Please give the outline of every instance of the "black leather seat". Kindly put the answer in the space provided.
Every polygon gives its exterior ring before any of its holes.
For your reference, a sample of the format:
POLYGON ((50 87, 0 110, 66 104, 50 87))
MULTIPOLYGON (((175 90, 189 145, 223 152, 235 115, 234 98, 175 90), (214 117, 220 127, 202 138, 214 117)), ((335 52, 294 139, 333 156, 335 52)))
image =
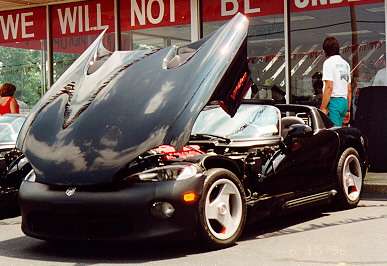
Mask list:
POLYGON ((288 134, 289 130, 290 130, 290 126, 296 124, 305 124, 304 120, 298 117, 294 116, 290 116, 286 117, 283 117, 281 120, 281 136, 285 139, 288 134))

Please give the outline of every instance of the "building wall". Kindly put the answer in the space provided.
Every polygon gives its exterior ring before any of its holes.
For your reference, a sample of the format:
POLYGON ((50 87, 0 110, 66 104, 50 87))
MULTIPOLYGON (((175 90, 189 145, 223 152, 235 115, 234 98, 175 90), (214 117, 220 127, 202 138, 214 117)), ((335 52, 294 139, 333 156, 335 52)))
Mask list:
POLYGON ((184 44, 191 41, 192 32, 199 30, 199 35, 204 36, 213 32, 238 12, 246 14, 250 19, 248 42, 248 53, 252 78, 256 85, 254 93, 260 98, 281 98, 286 86, 285 69, 289 66, 291 78, 290 87, 293 102, 313 103, 312 75, 321 70, 324 57, 322 50, 322 42, 327 35, 336 36, 342 45, 341 53, 352 66, 353 85, 355 93, 361 88, 372 84, 379 70, 385 68, 386 56, 385 1, 381 0, 290 0, 290 62, 285 58, 284 1, 280 0, 267 1, 249 0, 118 0, 90 0, 71 3, 0 12, 0 82, 14 82, 18 88, 17 98, 32 106, 50 86, 51 80, 55 81, 88 46, 104 28, 108 28, 104 41, 106 48, 113 50, 117 47, 125 50, 134 49, 161 48, 175 44, 184 44), (199 2, 200 12, 195 8, 199 2), (190 17, 194 14, 200 17, 190 17))

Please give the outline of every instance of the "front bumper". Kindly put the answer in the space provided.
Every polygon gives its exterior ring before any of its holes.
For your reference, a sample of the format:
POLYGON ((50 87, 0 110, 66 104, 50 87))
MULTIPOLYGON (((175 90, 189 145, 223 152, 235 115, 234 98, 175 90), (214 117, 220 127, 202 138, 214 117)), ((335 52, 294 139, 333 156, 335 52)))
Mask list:
POLYGON ((72 196, 65 195, 68 187, 61 189, 51 187, 42 183, 28 182, 22 182, 19 193, 19 199, 22 216, 22 229, 25 234, 32 237, 48 240, 131 240, 176 235, 191 234, 195 231, 198 219, 197 215, 198 201, 201 196, 204 178, 191 178, 186 180, 176 181, 153 182, 132 184, 127 187, 114 191, 85 191, 78 187, 72 196), (151 206, 156 202, 170 202, 176 210, 171 218, 158 218, 151 214, 151 206), (188 191, 194 192, 199 196, 196 201, 188 204, 183 201, 183 194, 188 191))

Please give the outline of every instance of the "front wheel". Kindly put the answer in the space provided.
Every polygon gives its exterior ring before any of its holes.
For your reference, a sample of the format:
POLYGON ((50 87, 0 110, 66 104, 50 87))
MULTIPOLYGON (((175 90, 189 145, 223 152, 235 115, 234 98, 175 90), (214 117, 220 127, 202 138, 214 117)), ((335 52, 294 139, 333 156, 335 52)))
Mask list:
POLYGON ((203 194, 199 204, 199 210, 200 226, 199 231, 202 238, 211 248, 223 248, 232 245, 240 236, 244 227, 246 219, 246 202, 244 189, 239 179, 231 172, 225 169, 218 168, 207 171, 207 177, 204 185, 203 194))
POLYGON ((363 182, 363 175, 358 153, 354 148, 347 148, 340 157, 337 168, 338 188, 338 198, 340 206, 346 209, 356 207, 359 201, 363 182))

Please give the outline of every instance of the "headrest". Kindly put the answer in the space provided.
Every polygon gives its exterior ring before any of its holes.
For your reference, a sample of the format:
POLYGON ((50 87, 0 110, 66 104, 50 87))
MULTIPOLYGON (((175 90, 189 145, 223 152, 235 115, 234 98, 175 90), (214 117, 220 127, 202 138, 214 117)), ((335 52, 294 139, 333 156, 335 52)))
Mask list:
POLYGON ((287 128, 292 125, 295 124, 305 124, 304 120, 301 118, 294 116, 289 116, 287 117, 283 117, 281 120, 282 128, 287 128))

